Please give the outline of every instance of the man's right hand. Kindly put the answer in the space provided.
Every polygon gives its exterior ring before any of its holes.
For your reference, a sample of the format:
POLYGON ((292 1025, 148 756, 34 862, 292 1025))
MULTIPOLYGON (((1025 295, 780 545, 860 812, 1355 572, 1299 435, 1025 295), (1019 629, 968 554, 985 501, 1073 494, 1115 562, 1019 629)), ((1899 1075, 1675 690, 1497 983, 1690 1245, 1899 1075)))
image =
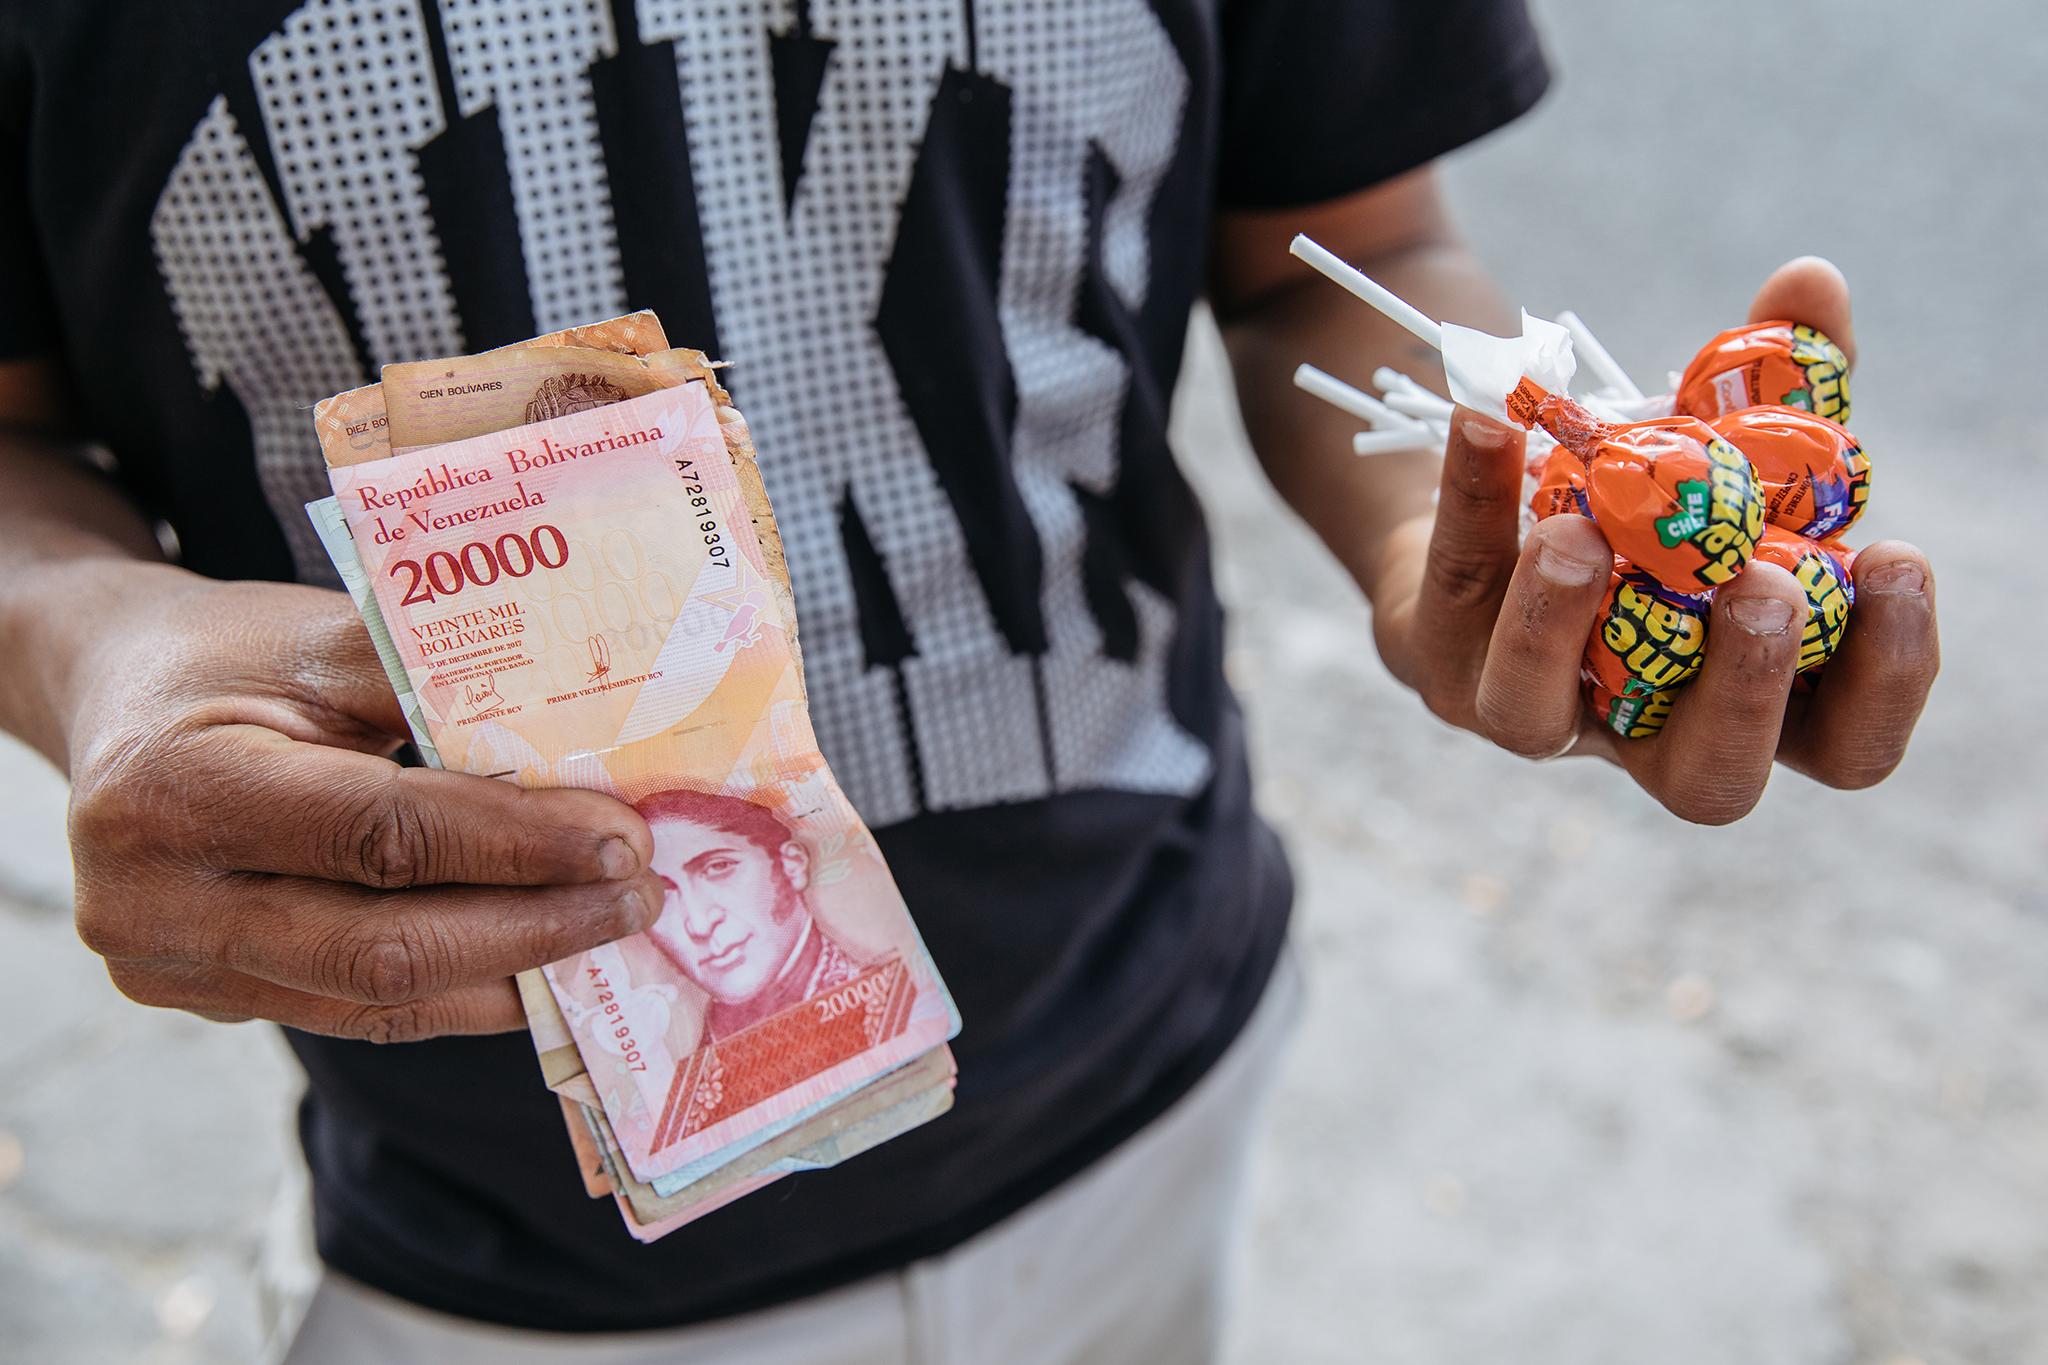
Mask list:
POLYGON ((630 807, 593 791, 521 789, 501 780, 400 766, 390 759, 407 731, 367 633, 345 595, 300 586, 212 582, 164 565, 99 561, 84 570, 102 578, 96 598, 122 606, 78 624, 64 728, 73 788, 70 818, 78 931, 131 999, 229 1021, 261 1017, 315 1032, 380 1041, 517 1029, 524 1021, 510 975, 647 928, 663 904, 646 825, 630 807))

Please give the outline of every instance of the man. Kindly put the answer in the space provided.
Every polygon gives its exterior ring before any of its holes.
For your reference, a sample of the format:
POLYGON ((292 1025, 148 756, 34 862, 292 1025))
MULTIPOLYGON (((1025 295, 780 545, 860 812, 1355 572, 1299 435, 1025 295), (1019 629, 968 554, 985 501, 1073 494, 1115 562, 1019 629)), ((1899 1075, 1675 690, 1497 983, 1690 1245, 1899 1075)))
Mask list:
MULTIPOLYGON (((1877 782, 1899 761, 1936 666, 1931 580, 1917 550, 1881 542, 1858 555, 1856 622, 1817 693, 1788 696, 1805 599, 1787 574, 1758 564, 1715 598, 1712 653, 1658 738, 1624 744, 1584 722, 1576 669, 1612 560, 1590 521, 1554 516, 1517 546, 1521 437, 1466 414, 1442 460, 1351 457, 1351 423, 1291 391, 1298 360, 1360 379, 1381 362, 1426 374, 1430 360, 1286 257, 1288 235, 1305 229, 1433 314, 1506 331, 1502 303, 1451 228, 1429 162, 1526 110, 1546 84, 1542 57, 1518 0, 963 0, 953 5, 665 0, 220 0, 195 8, 114 1, 0 8, 0 414, 0 720, 70 772, 80 935, 140 1002, 282 1024, 310 1079, 301 1122, 328 1281, 299 1358, 509 1358, 514 1339, 485 1326, 630 1333, 641 1359, 1197 1360, 1208 1354, 1249 1103, 1270 1067, 1290 883, 1275 839, 1254 815, 1199 508, 1170 458, 1165 423, 1191 304, 1206 293, 1228 340, 1247 423, 1267 472, 1370 598, 1379 654, 1434 714, 1526 755, 1601 754, 1683 818, 1724 823, 1750 809, 1778 759, 1842 788, 1877 782), (538 1084, 508 974, 650 926, 664 903, 647 822, 619 802, 394 765, 403 720, 298 508, 324 486, 304 406, 393 362, 497 344, 633 306, 653 306, 676 339, 729 358, 788 548, 821 747, 879 842, 965 1018, 954 1112, 837 1170, 797 1176, 643 1248, 576 1185, 555 1105, 538 1084), (84 438, 113 452, 111 481, 78 457, 84 438)), ((1751 306, 1854 343, 1840 275, 1807 261, 1774 274, 1751 306)), ((526 1336, 522 1359, 583 1359, 578 1342, 526 1336)))
POLYGON ((861 965, 817 925, 805 896, 810 878, 810 854, 772 811, 742 798, 678 788, 634 803, 653 835, 651 867, 665 888, 663 910, 646 933, 676 967, 709 996, 704 1028, 707 1041, 725 1038, 857 976, 861 965))

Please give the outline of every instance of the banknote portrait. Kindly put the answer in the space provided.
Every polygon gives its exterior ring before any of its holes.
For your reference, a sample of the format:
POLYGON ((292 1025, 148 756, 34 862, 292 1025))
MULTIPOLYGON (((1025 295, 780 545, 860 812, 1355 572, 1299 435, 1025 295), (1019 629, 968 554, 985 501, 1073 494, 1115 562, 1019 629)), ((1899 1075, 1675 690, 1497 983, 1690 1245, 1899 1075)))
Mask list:
POLYGON ((707 994, 704 1040, 716 1041, 854 979, 864 965, 817 922, 808 899, 813 854, 774 810, 743 798, 688 789, 659 792, 635 804, 654 834, 653 868, 666 888, 663 911, 646 935, 675 968, 707 994))

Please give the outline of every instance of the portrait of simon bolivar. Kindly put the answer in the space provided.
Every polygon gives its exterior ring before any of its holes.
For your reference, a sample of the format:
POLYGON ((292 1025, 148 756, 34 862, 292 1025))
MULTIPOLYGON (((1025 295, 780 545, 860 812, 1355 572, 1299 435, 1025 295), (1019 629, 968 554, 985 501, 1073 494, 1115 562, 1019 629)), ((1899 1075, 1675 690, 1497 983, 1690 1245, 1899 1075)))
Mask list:
POLYGON ((646 935, 675 967, 708 994, 703 1042, 725 1039, 819 993, 853 980, 868 965, 831 937, 815 919, 807 897, 813 874, 810 852, 776 813, 747 799, 685 789, 660 792, 634 803, 655 837, 651 867, 664 885, 664 905, 646 935))

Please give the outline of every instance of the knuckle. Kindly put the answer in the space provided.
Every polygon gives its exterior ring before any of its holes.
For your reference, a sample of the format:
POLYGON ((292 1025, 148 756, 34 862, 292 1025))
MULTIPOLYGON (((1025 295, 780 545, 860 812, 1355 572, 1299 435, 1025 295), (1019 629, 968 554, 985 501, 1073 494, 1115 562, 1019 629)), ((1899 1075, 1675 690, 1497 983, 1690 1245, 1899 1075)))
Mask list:
POLYGON ((142 797, 141 782, 98 774, 74 785, 68 812, 68 832, 76 854, 90 859, 119 858, 136 849, 144 839, 148 802, 142 797))
POLYGON ((403 804, 380 797, 351 817, 337 834, 337 862, 362 884, 383 891, 416 886, 428 871, 430 833, 427 816, 403 804))
POLYGON ((1425 706, 1434 717, 1447 724, 1462 729, 1473 729, 1475 717, 1471 700, 1464 690, 1440 684, 1433 684, 1422 689, 1421 696, 1425 706))
POLYGON ((94 860, 118 859, 164 848, 167 828, 181 835, 191 828, 190 811, 205 803, 201 791, 212 783, 203 748, 190 743, 190 718, 175 716, 145 733, 131 728, 99 737, 75 765, 66 821, 75 856, 94 860))
POLYGON ((1725 826, 1740 820, 1752 811, 1761 798, 1761 788, 1738 788, 1702 784, 1684 786, 1667 793, 1662 802, 1674 816, 1689 823, 1711 827, 1725 826))
POLYGON ((167 1007, 173 1004, 164 974, 135 965, 111 961, 106 964, 110 980, 123 996, 135 1003, 152 1007, 167 1007))
POLYGON ((1491 604, 1504 590, 1505 577, 1496 564, 1460 554, 1445 553, 1430 556, 1426 570, 1426 591, 1444 605, 1456 611, 1471 611, 1491 604))
POLYGON ((1517 477, 1510 480, 1499 462, 1505 455, 1489 454, 1478 458, 1450 459, 1446 461, 1441 487, 1441 502, 1448 505, 1454 514, 1482 517, 1520 511, 1521 479, 1517 477))
POLYGON ((431 1037, 436 1033, 435 1012, 428 1001, 414 1001, 395 1005, 365 1006, 345 1015, 337 1031, 345 1036, 380 1045, 407 1043, 431 1037))
POLYGON ((510 946, 518 953, 522 967, 544 965, 606 942, 625 937, 635 929, 633 890, 609 886, 549 888, 535 897, 535 911, 522 919, 510 946))
POLYGON ((105 975, 126 998, 153 1009, 192 1009, 197 1005, 212 1005, 206 988, 180 973, 132 962, 108 962, 105 975))
POLYGON ((1832 788, 1845 791, 1866 790, 1884 781, 1896 770, 1903 758, 1903 750, 1888 750, 1884 752, 1871 752, 1838 757, 1824 764, 1816 776, 1819 781, 1832 788))
POLYGON ((566 870, 566 860, 558 856, 555 841, 546 832, 522 825, 504 827, 500 835, 502 864, 514 875, 521 877, 536 877, 551 871, 566 870))
POLYGON ((135 956, 137 938, 127 917, 110 908, 106 900, 94 893, 82 891, 77 898, 74 919, 75 929, 80 940, 90 951, 104 958, 112 959, 135 956))
POLYGON ((329 949, 327 977, 345 998, 377 1006, 396 1006, 410 1002, 427 988, 433 973, 432 955, 419 936, 401 931, 385 936, 343 936, 329 949))

